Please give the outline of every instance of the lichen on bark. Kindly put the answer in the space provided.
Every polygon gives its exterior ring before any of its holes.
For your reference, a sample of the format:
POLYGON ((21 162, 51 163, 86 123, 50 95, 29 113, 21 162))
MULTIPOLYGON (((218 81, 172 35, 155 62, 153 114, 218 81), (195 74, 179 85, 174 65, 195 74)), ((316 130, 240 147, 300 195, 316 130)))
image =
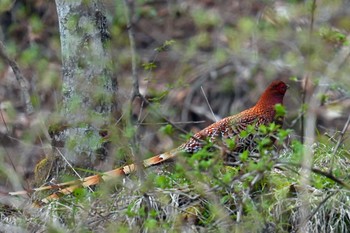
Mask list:
POLYGON ((107 151, 101 150, 104 146, 98 131, 110 123, 111 115, 116 107, 116 103, 114 97, 117 85, 116 80, 111 69, 111 56, 107 45, 110 38, 108 31, 108 25, 106 12, 100 2, 96 0, 89 1, 77 0, 56 0, 56 6, 58 15, 62 57, 62 102, 60 111, 61 117, 59 124, 65 125, 62 127, 54 127, 60 129, 54 131, 51 135, 55 162, 51 170, 51 176, 56 176, 63 172, 67 174, 67 164, 87 168, 91 168, 100 156, 96 156, 97 151, 105 153, 107 151))

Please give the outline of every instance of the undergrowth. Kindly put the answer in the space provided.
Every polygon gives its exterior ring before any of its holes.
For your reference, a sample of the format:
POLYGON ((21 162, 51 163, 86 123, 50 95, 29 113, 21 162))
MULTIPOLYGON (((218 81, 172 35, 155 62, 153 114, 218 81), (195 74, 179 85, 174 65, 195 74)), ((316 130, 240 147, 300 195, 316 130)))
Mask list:
MULTIPOLYGON (((225 150, 215 149, 210 144, 204 149, 192 155, 185 154, 176 160, 161 167, 143 171, 141 178, 137 174, 117 179, 94 188, 93 192, 82 188, 73 193, 38 209, 27 201, 11 211, 3 212, 1 218, 2 222, 36 231, 63 232, 69 231, 78 232, 93 232, 97 231, 110 232, 184 232, 211 232, 296 232, 301 223, 306 222, 308 232, 345 232, 350 226, 350 197, 348 187, 343 185, 349 182, 348 170, 349 156, 347 150, 341 147, 334 153, 334 142, 315 144, 313 148, 313 171, 309 185, 305 186, 299 183, 303 146, 297 141, 286 142, 284 137, 272 146, 265 142, 271 135, 259 139, 257 151, 250 153, 245 152, 230 156, 234 157, 235 163, 225 164, 224 160, 218 159, 225 150), (300 207, 305 204, 305 197, 310 211, 307 218, 301 218, 300 207), (330 166, 336 168, 330 173, 330 166)), ((279 129, 277 134, 281 137, 289 131, 279 129)), ((260 130, 267 132, 263 126, 260 130)))

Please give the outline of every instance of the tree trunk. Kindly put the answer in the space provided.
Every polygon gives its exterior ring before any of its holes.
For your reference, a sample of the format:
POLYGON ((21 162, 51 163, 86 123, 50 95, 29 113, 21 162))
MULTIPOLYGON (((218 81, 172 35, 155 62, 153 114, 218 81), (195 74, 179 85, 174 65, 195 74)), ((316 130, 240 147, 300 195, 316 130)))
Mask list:
POLYGON ((101 129, 107 126, 116 107, 114 95, 117 88, 117 84, 116 80, 113 76, 110 53, 108 49, 109 36, 107 28, 107 19, 106 14, 99 0, 94 0, 86 1, 80 0, 56 0, 57 12, 58 14, 62 56, 62 67, 63 75, 62 96, 63 96, 61 113, 63 120, 61 119, 58 124, 54 124, 50 129, 50 134, 52 138, 53 151, 51 175, 57 176, 62 173, 72 173, 67 168, 68 162, 75 167, 91 168, 102 158, 106 157, 106 152, 99 133, 101 129))

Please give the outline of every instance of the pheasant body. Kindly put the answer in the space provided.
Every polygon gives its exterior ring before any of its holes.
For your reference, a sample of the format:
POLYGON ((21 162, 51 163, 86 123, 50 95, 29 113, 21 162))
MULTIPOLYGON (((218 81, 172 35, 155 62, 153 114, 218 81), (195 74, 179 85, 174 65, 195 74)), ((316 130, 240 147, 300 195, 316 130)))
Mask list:
MULTIPOLYGON (((188 141, 179 147, 188 153, 194 153, 203 148, 204 143, 200 141, 206 139, 214 143, 218 138, 227 139, 231 139, 236 136, 238 136, 242 131, 246 130, 249 125, 254 125, 256 129, 261 125, 267 125, 273 122, 277 123, 278 125, 282 125, 283 119, 275 119, 276 112, 274 108, 276 104, 283 104, 283 98, 288 86, 281 81, 275 81, 267 88, 255 106, 232 116, 227 117, 211 125, 197 133, 188 141)), ((248 146, 249 142, 242 143, 242 138, 237 137, 236 142, 241 142, 234 149, 234 151, 240 152, 248 146)))
MULTIPOLYGON (((143 161, 143 166, 146 168, 158 164, 175 157, 180 153, 186 152, 189 153, 195 153, 204 147, 207 140, 214 143, 221 139, 225 144, 225 139, 235 139, 235 146, 232 152, 241 152, 244 150, 252 150, 255 145, 248 139, 244 139, 240 137, 240 133, 245 130, 246 130, 249 125, 253 125, 256 128, 262 125, 267 125, 273 122, 280 125, 282 124, 282 118, 276 119, 275 104, 283 104, 283 98, 288 87, 283 81, 273 81, 261 96, 256 105, 235 115, 227 117, 205 128, 197 133, 186 142, 171 151, 160 154, 143 161)), ((129 174, 137 170, 137 166, 135 164, 131 164, 110 171, 69 182, 37 188, 29 191, 37 191, 55 189, 59 191, 42 200, 45 203, 53 199, 57 199, 62 195, 71 193, 77 188, 82 186, 86 187, 98 184, 102 181, 106 181, 112 178, 129 174)), ((10 195, 18 195, 28 193, 28 191, 11 192, 10 195)))

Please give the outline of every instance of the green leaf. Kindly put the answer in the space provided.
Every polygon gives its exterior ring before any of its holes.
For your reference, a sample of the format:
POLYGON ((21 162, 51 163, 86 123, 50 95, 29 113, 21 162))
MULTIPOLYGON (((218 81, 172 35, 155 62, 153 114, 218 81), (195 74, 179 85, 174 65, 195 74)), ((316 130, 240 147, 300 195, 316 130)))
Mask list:
POLYGON ((248 125, 246 129, 246 131, 249 135, 250 134, 255 132, 255 126, 253 123, 252 125, 248 125))
POLYGON ((174 131, 174 129, 172 125, 168 124, 160 128, 160 131, 166 134, 167 135, 172 135, 174 131))
POLYGON ((288 79, 295 82, 299 81, 298 80, 298 78, 296 76, 292 76, 288 79))
POLYGON ((166 176, 160 175, 161 176, 156 176, 155 178, 155 182, 156 186, 157 186, 163 189, 168 188, 172 187, 171 186, 171 183, 170 178, 166 176))
POLYGON ((155 49, 155 51, 160 52, 162 52, 168 50, 175 42, 175 40, 166 40, 161 46, 155 49))
POLYGON ((236 141, 236 137, 234 137, 230 139, 226 139, 225 142, 229 150, 231 150, 231 151, 235 148, 236 144, 235 139, 236 141))
POLYGON ((241 138, 245 138, 250 134, 246 131, 244 130, 240 132, 240 136, 241 138))
POLYGON ((273 132, 277 130, 279 127, 275 122, 273 122, 269 124, 268 129, 269 132, 273 132))
POLYGON ((279 104, 277 104, 273 107, 275 107, 276 114, 276 118, 285 116, 286 115, 286 111, 283 105, 279 104))
POLYGON ((267 134, 268 132, 268 127, 267 129, 266 125, 260 125, 259 127, 259 131, 263 134, 267 134))
POLYGON ((271 139, 267 137, 263 137, 265 138, 260 139, 259 143, 259 147, 262 148, 263 148, 270 145, 271 143, 271 139))
POLYGON ((233 175, 234 174, 230 172, 226 172, 222 177, 221 179, 222 181, 223 182, 227 184, 230 184, 232 181, 233 175))
POLYGON ((37 16, 35 16, 35 15, 31 17, 29 21, 30 21, 31 29, 32 29, 34 33, 39 33, 43 31, 44 27, 42 20, 37 16))
POLYGON ((239 30, 243 32, 244 33, 250 34, 251 33, 255 30, 256 24, 255 20, 251 18, 246 17, 242 17, 238 22, 238 26, 239 30))
POLYGON ((142 67, 146 70, 148 71, 151 70, 155 69, 157 67, 154 62, 148 62, 150 63, 146 63, 142 64, 142 67))
POLYGON ((211 159, 207 160, 201 160, 199 164, 199 168, 202 169, 207 169, 212 166, 213 162, 213 160, 211 159))
POLYGON ((289 136, 292 131, 293 130, 288 129, 284 130, 285 129, 280 129, 277 134, 279 140, 282 141, 289 136))
POLYGON ((248 161, 247 160, 249 156, 249 154, 248 150, 246 150, 242 152, 239 156, 242 162, 248 161))
POLYGON ((133 203, 129 205, 128 206, 126 212, 125 212, 128 217, 134 217, 138 215, 136 214, 135 211, 132 210, 134 204, 133 203))
POLYGON ((83 198, 84 196, 85 198, 86 193, 86 189, 84 188, 78 188, 73 191, 74 198, 75 196, 78 200, 82 200, 83 198))

